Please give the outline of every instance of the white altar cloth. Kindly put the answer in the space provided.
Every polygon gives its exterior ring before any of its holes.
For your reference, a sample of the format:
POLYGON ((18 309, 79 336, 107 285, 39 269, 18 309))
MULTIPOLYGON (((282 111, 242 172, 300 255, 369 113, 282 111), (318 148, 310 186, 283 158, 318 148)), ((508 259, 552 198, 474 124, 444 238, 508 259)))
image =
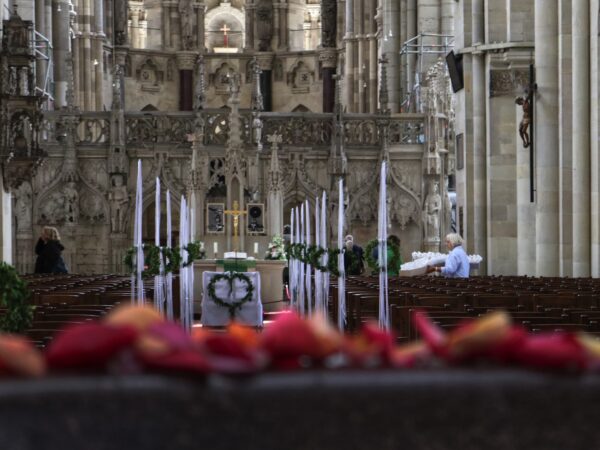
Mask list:
MULTIPOLYGON (((231 321, 229 309, 216 303, 209 295, 208 290, 208 286, 213 277, 217 275, 223 275, 223 272, 217 272, 205 271, 202 276, 203 278, 203 295, 201 307, 201 324, 205 326, 225 326, 231 321)), ((251 300, 243 304, 240 308, 235 310, 235 316, 234 320, 245 325, 252 326, 262 326, 263 322, 263 311, 261 299, 260 274, 257 272, 243 272, 251 281, 254 287, 254 291, 251 300)), ((245 282, 238 279, 233 280, 233 289, 230 291, 229 281, 224 279, 216 282, 215 287, 215 295, 227 303, 232 303, 240 300, 247 294, 245 282)))

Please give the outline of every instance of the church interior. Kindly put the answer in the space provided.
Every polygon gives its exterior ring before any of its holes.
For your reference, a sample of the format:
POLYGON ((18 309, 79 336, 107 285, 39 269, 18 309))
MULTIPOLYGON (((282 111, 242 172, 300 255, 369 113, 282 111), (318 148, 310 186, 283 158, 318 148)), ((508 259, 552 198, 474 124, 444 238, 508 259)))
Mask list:
MULTIPOLYGON (((581 424, 600 390, 593 374, 600 365, 600 102, 600 0, 1 0, 0 103, 1 258, 31 287, 32 310, 28 343, 13 344, 29 357, 6 363, 14 345, 0 334, 0 372, 34 375, 91 368, 100 374, 135 374, 121 385, 85 378, 73 397, 73 417, 57 408, 61 380, 50 380, 37 401, 21 405, 14 420, 27 421, 25 414, 39 404, 43 414, 78 423, 70 435, 81 449, 93 434, 105 448, 81 393, 106 386, 105 397, 124 402, 122 423, 100 395, 89 402, 116 429, 135 422, 142 395, 153 408, 186 410, 181 422, 152 413, 127 448, 191 448, 197 437, 219 448, 238 446, 270 427, 250 448, 336 448, 444 448, 594 448, 600 440, 598 433, 581 424), (478 257, 469 279, 420 274, 414 277, 387 264, 447 253, 462 245, 469 258, 478 257), (39 274, 35 251, 48 229, 59 232, 66 275, 39 274), (103 323, 89 332, 101 362, 87 358, 76 329, 54 338, 60 324, 87 326, 93 318, 103 323), (181 270, 166 269, 167 255, 144 260, 142 245, 181 246, 181 270), (345 266, 346 235, 374 262, 357 277, 345 266), (211 337, 199 325, 200 309, 205 328, 245 316, 258 333, 235 327, 211 337), (189 399, 205 402, 229 420, 244 423, 222 447, 229 429, 189 399), (203 385, 142 377, 141 372, 190 374, 208 381, 203 385), (246 387, 208 374, 257 374, 246 387), (412 419, 398 425, 391 399, 411 409, 412 419), (227 283, 230 297, 245 284, 245 294, 233 306, 221 300, 227 283), (270 371, 322 369, 295 380, 270 371), (586 375, 557 383, 544 370, 586 375), (388 368, 367 376, 328 368, 388 368), (575 412, 567 420, 548 407, 544 398, 575 412), (168 329, 162 317, 179 318, 186 335, 168 329), (186 427, 185 420, 211 422, 214 432, 186 427), (297 442, 274 424, 297 423, 297 442), (510 371, 471 372, 471 365, 511 367, 510 371), (540 427, 561 420, 551 437, 542 437, 540 427), (303 420, 278 404, 279 398, 297 406, 303 420), (485 439, 500 422, 508 424, 493 442, 485 439), (241 251, 245 262, 232 266, 226 257, 241 251), (215 313, 201 305, 201 297, 215 300, 215 313), (376 420, 354 412, 355 404, 371 411, 376 420), (321 313, 330 318, 329 328, 314 324, 321 313), (423 437, 415 430, 429 425, 435 437, 423 437), (132 301, 140 310, 112 308, 132 301), (141 279, 151 268, 156 260, 157 276, 141 279), (283 329, 299 333, 291 345, 283 329), (522 422, 530 424, 523 435, 516 431, 522 422), (161 314, 143 308, 144 298, 161 314), (390 254, 390 236, 400 240, 390 254), (327 422, 336 433, 317 429, 327 422), (428 402, 442 405, 434 414, 428 402), (282 243, 291 244, 286 260, 282 243)), ((59 448, 66 441, 46 426, 47 448, 35 437, 20 442, 12 430, 0 431, 1 449, 59 448)), ((0 329, 19 329, 12 314, 3 312, 0 329)), ((1 311, 18 308, 5 299, 1 311)), ((0 418, 9 412, 0 401, 0 418)))

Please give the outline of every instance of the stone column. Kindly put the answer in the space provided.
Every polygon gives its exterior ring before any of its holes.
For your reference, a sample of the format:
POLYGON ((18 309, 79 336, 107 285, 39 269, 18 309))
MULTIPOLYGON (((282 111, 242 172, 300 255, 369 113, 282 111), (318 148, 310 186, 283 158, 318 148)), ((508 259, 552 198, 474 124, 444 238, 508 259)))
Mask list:
POLYGON ((378 62, 377 53, 377 41, 375 33, 371 33, 368 37, 369 53, 368 95, 368 101, 367 99, 368 108, 366 112, 373 114, 377 111, 378 104, 377 99, 377 60, 378 62))
POLYGON ((590 53, 589 49, 590 29, 590 4, 589 0, 572 1, 572 32, 573 108, 573 185, 573 277, 590 277, 590 206, 590 117, 589 113, 590 85, 590 53))
MULTIPOLYGON (((469 252, 480 254, 487 262, 487 246, 486 239, 487 235, 486 216, 487 195, 486 182, 486 150, 487 146, 486 125, 486 105, 487 91, 485 71, 485 57, 481 54, 472 54, 472 91, 473 111, 472 123, 473 141, 472 160, 466 161, 472 174, 470 185, 467 186, 471 199, 467 213, 467 234, 466 239, 469 252)), ((484 42, 484 0, 473 0, 472 35, 473 44, 484 42)), ((485 267, 480 268, 480 274, 486 274, 485 267)))
POLYGON ((280 3, 274 1, 273 6, 273 49, 278 49, 280 46, 280 41, 281 36, 280 33, 280 28, 282 25, 280 22, 280 3))
POLYGON ((441 34, 453 36, 455 31, 454 22, 455 0, 441 0, 441 34))
MULTIPOLYGON (((418 0, 417 7, 417 33, 439 33, 440 29, 441 15, 440 0, 418 0)), ((429 66, 435 62, 437 58, 437 55, 427 54, 420 55, 419 68, 421 80, 424 80, 424 77, 429 66)), ((429 37, 424 39, 423 44, 426 45, 435 43, 436 39, 429 37)))
POLYGON ((337 50, 334 48, 325 48, 320 50, 319 59, 322 63, 323 94, 323 112, 333 112, 335 100, 335 81, 333 77, 335 75, 337 62, 337 50))
POLYGON ((196 24, 197 22, 197 47, 200 52, 204 54, 205 48, 205 23, 204 25, 205 17, 205 3, 201 2, 197 4, 197 14, 196 12, 197 19, 196 24))
POLYGON ((345 102, 348 112, 353 112, 354 96, 354 48, 355 44, 354 33, 354 0, 346 0, 345 17, 346 21, 345 26, 345 34, 344 38, 345 46, 345 59, 344 76, 345 102))
POLYGON ((140 11, 137 9, 131 9, 131 31, 130 44, 132 48, 140 48, 140 34, 139 15, 140 11))
POLYGON ((260 88, 263 98, 263 103, 264 111, 273 111, 272 102, 272 71, 274 54, 270 52, 261 52, 257 54, 257 61, 261 72, 259 80, 260 84, 260 88))
MULTIPOLYGON (((388 66, 388 81, 389 103, 390 109, 392 113, 398 112, 401 101, 401 90, 404 85, 403 81, 406 77, 405 68, 400 66, 400 62, 399 53, 401 45, 406 39, 406 1, 396 0, 391 0, 387 2, 387 8, 378 13, 383 15, 384 26, 382 32, 384 35, 380 36, 381 56, 385 55, 389 61, 388 66)), ((374 45, 377 46, 377 40, 374 45)))
POLYGON ((254 19, 255 15, 255 6, 253 0, 249 0, 246 4, 245 9, 245 34, 246 32, 244 51, 248 52, 252 51, 255 47, 254 39, 255 33, 255 23, 254 19))
POLYGON ((55 93, 55 107, 60 108, 66 106, 66 94, 68 82, 67 76, 68 72, 66 67, 70 50, 69 37, 69 0, 54 0, 52 11, 53 45, 55 93))
POLYGON ((170 4, 172 2, 168 1, 163 1, 162 6, 162 24, 163 48, 172 48, 173 46, 171 39, 171 33, 170 4))
POLYGON ((559 177, 558 166, 558 53, 556 40, 558 33, 558 9, 549 7, 545 0, 535 0, 535 61, 538 92, 536 99, 536 143, 536 192, 537 196, 536 217, 536 276, 559 276, 559 259, 558 182, 559 177))
MULTIPOLYGON (((600 277, 600 177, 599 144, 597 139, 591 139, 590 147, 591 159, 590 170, 591 168, 591 176, 590 180, 591 188, 591 209, 590 213, 591 231, 591 276, 596 277, 600 277)), ((598 97, 600 94, 598 87, 599 77, 600 46, 598 40, 599 26, 597 14, 590 14, 590 76, 591 80, 590 97, 590 136, 598 136, 600 131, 598 110, 599 106, 598 97)), ((598 11, 600 6, 599 0, 590 0, 590 11, 598 11)))
POLYGON ((103 43, 105 38, 104 21, 104 17, 103 13, 104 9, 102 0, 94 0, 94 25, 93 48, 93 52, 95 75, 95 84, 94 88, 95 92, 95 110, 103 110, 103 76, 104 68, 103 43))
POLYGON ((559 8, 559 32, 557 41, 559 48, 559 88, 558 110, 559 124, 558 130, 559 144, 559 222, 560 238, 559 255, 560 265, 559 270, 561 276, 573 276, 573 129, 573 69, 571 0, 561 0, 559 8))
POLYGON ((197 53, 192 51, 179 51, 177 54, 177 63, 180 75, 179 104, 179 109, 182 111, 193 111, 193 74, 194 66, 197 55, 197 53))
POLYGON ((288 12, 289 8, 286 0, 282 0, 279 4, 279 13, 280 17, 279 22, 279 46, 275 48, 277 48, 280 50, 285 51, 289 50, 288 19, 288 12))
MULTIPOLYGON (((407 10, 406 41, 416 36, 417 32, 417 0, 407 0, 407 10)), ((407 78, 406 93, 409 94, 412 92, 414 86, 415 80, 416 56, 417 55, 411 54, 406 55, 407 61, 407 72, 406 76, 407 78)), ((411 112, 414 111, 414 106, 411 106, 411 112)))

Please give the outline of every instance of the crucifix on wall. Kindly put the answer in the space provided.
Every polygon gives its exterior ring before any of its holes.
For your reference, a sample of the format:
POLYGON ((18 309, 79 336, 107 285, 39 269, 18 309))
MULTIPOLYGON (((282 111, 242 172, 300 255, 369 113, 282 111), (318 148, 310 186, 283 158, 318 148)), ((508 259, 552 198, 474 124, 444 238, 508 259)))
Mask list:
POLYGON ((226 23, 224 23, 222 27, 220 29, 223 33, 223 45, 224 47, 228 47, 228 37, 227 32, 232 30, 228 27, 226 23))

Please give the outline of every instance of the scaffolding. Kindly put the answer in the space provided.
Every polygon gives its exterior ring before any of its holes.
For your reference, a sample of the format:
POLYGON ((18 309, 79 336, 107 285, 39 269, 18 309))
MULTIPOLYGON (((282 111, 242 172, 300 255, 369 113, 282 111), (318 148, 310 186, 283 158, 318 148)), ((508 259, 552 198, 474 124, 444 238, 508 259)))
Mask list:
POLYGON ((37 75, 39 69, 43 71, 42 77, 36 78, 37 81, 35 90, 37 94, 45 97, 44 105, 44 109, 49 109, 49 105, 54 103, 52 79, 53 67, 53 57, 52 52, 53 48, 51 43, 48 38, 37 31, 34 31, 33 47, 35 56, 36 64, 35 70, 37 75))
POLYGON ((423 112, 423 106, 421 100, 421 89, 425 73, 431 65, 435 63, 441 55, 444 57, 454 48, 454 35, 427 33, 422 33, 404 42, 399 53, 404 76, 402 81, 404 96, 401 106, 402 112, 423 112))

